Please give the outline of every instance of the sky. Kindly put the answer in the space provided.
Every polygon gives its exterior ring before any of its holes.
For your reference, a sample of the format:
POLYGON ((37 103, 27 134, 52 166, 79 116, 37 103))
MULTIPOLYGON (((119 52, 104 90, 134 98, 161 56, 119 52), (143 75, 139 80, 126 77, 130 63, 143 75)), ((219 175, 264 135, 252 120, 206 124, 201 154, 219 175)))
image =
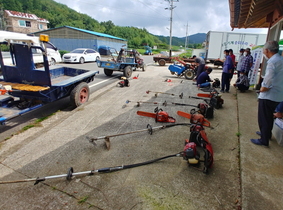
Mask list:
MULTIPOLYGON (((170 28, 172 36, 183 37, 199 33, 206 33, 209 31, 232 31, 230 24, 229 0, 174 0, 172 14, 172 27, 170 27, 170 20, 171 15, 170 4, 171 0, 90 0, 54 0, 59 3, 64 4, 80 13, 86 14, 93 18, 99 22, 105 22, 110 20, 117 26, 131 26, 139 28, 145 28, 150 33, 156 35, 170 36, 170 28)), ((234 32, 247 33, 258 33, 267 34, 267 29, 234 29, 234 32)))

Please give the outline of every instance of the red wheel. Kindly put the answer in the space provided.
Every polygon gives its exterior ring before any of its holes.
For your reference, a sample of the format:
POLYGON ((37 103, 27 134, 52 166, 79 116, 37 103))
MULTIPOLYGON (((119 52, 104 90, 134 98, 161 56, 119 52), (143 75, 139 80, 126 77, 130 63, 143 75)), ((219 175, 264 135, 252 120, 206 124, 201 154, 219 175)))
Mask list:
POLYGON ((71 103, 72 106, 77 107, 87 102, 89 98, 89 87, 87 83, 83 82, 81 83, 79 83, 72 91, 70 95, 70 99, 71 103))

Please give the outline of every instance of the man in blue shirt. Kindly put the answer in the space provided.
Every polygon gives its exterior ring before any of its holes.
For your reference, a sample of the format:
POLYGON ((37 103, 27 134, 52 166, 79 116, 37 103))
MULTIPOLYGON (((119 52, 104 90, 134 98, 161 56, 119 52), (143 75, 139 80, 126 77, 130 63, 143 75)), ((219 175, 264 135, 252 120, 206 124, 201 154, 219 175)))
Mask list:
POLYGON ((223 68, 221 82, 221 88, 220 92, 222 92, 223 93, 225 89, 225 92, 229 93, 230 87, 230 83, 232 70, 233 66, 233 62, 230 56, 229 55, 229 50, 224 50, 225 58, 225 60, 223 64, 223 68))
POLYGON ((263 80, 261 84, 260 92, 258 98, 258 123, 260 131, 255 132, 262 137, 259 139, 251 139, 251 142, 255 144, 260 145, 269 146, 269 140, 272 136, 272 132, 274 117, 274 111, 279 103, 283 101, 283 57, 278 54, 279 46, 277 41, 269 41, 264 44, 263 52, 264 56, 269 60, 267 62, 266 73, 263 80))
POLYGON ((209 75, 212 71, 212 68, 208 68, 208 69, 200 74, 197 79, 197 85, 199 88, 206 87, 210 87, 210 82, 212 82, 212 81, 209 76, 209 75))

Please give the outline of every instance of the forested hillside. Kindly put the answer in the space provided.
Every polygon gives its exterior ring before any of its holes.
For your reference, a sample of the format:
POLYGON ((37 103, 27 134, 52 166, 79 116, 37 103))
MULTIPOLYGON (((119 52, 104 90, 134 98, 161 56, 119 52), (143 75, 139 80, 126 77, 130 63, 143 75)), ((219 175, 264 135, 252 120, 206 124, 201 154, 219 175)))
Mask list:
MULTIPOLYGON (((127 27, 115 26, 112 21, 102 22, 99 23, 98 21, 85 14, 81 14, 70 8, 65 5, 56 2, 52 0, 0 0, 0 9, 17 11, 21 12, 34 14, 39 17, 47 19, 50 23, 48 25, 49 28, 53 28, 66 25, 98 32, 109 34, 118 37, 123 38, 128 40, 128 47, 139 48, 145 45, 151 46, 156 45, 159 47, 164 48, 168 47, 169 41, 169 37, 156 36, 148 32, 145 28, 141 29, 134 27, 127 27)), ((185 38, 181 38, 173 37, 172 45, 180 46, 180 44, 184 46, 184 42, 185 38)))

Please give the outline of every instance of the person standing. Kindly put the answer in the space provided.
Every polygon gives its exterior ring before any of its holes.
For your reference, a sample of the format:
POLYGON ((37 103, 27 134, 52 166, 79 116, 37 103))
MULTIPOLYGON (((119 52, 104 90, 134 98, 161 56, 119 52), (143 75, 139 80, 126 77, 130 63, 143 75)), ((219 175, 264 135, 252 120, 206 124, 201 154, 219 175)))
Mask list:
POLYGON ((230 76, 232 77, 230 79, 234 78, 233 77, 234 72, 236 65, 236 58, 234 54, 233 55, 233 50, 231 49, 229 49, 229 55, 231 58, 233 63, 232 72, 230 76))
POLYGON ((272 132, 274 117, 274 111, 279 103, 283 101, 283 57, 278 54, 279 49, 279 45, 277 41, 269 41, 264 44, 263 52, 264 56, 268 59, 266 69, 266 73, 263 80, 261 84, 260 92, 258 98, 258 123, 260 131, 255 132, 260 135, 260 139, 251 139, 250 141, 256 145, 260 145, 269 146, 269 140, 272 136, 272 132))
POLYGON ((244 57, 243 62, 241 67, 241 71, 245 71, 246 75, 249 76, 249 73, 253 64, 253 56, 252 58, 250 48, 246 48, 245 52, 244 53, 244 57))
POLYGON ((230 79, 233 66, 233 63, 231 57, 229 55, 229 50, 224 50, 225 60, 223 64, 223 68, 221 82, 221 88, 220 92, 224 93, 224 91, 228 93, 229 93, 230 87, 230 79))
POLYGON ((240 52, 237 65, 236 67, 238 79, 240 77, 241 67, 243 62, 244 56, 245 55, 243 55, 245 50, 244 49, 240 49, 240 51, 238 52, 240 52))

